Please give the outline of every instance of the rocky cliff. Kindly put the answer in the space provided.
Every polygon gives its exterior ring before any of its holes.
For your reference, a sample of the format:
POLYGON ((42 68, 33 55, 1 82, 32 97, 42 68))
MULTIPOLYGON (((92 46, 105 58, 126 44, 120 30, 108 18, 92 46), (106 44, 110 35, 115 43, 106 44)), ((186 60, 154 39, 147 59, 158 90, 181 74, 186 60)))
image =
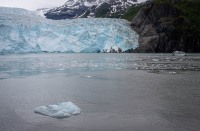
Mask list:
POLYGON ((154 0, 152 1, 147 1, 143 7, 137 14, 134 18, 131 24, 135 31, 140 35, 139 40, 139 47, 131 51, 134 52, 172 52, 178 50, 188 52, 200 52, 200 10, 199 12, 200 6, 200 0, 154 0))

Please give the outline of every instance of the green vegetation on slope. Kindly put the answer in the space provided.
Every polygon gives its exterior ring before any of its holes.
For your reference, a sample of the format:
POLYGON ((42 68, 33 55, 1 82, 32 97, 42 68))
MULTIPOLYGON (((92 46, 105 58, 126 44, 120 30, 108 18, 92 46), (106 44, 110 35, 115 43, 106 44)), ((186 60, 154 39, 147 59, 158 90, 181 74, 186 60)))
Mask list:
POLYGON ((177 26, 177 29, 182 30, 191 30, 196 32, 200 32, 200 0, 173 0, 176 2, 172 2, 172 0, 156 0, 152 1, 156 4, 158 4, 163 3, 168 4, 173 7, 179 10, 181 13, 178 18, 183 19, 185 22, 177 26))
POLYGON ((132 12, 132 16, 136 16, 131 24, 135 29, 141 37, 139 39, 141 46, 135 52, 171 52, 177 50, 181 50, 185 52, 200 52, 200 0, 153 0, 151 1, 147 1, 140 10, 138 14, 136 15, 132 12))
POLYGON ((187 20, 188 20, 192 23, 190 25, 192 30, 194 30, 200 32, 200 1, 195 0, 191 1, 187 0, 183 0, 185 1, 175 4, 176 7, 181 10, 184 14, 181 16, 187 20))
POLYGON ((133 19, 139 11, 144 5, 142 4, 136 4, 138 5, 134 5, 129 8, 121 17, 123 19, 125 19, 129 21, 132 21, 133 19))
MULTIPOLYGON (((178 28, 176 29, 185 30, 192 30, 196 32, 200 32, 200 0, 153 0, 152 3, 156 5, 161 4, 167 4, 179 10, 182 13, 177 17, 185 21, 185 24, 184 22, 176 27, 178 28)), ((135 16, 136 16, 140 9, 145 7, 145 4, 137 4, 139 5, 134 5, 127 10, 121 17, 123 19, 125 19, 129 21, 132 21, 135 16)), ((173 19, 178 19, 176 18, 170 18, 173 19)))

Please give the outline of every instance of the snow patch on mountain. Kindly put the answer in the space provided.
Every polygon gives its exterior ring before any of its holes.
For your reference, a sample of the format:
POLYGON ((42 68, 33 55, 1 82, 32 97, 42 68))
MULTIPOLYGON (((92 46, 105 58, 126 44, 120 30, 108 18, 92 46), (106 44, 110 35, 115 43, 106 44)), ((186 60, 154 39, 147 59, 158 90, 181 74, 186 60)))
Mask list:
POLYGON ((116 14, 120 15, 130 7, 135 4, 145 1, 145 0, 140 1, 134 0, 67 0, 65 4, 59 7, 49 9, 46 13, 46 11, 42 12, 45 13, 41 16, 46 16, 46 18, 51 19, 59 20, 64 19, 68 19, 79 18, 83 16, 86 18, 89 17, 102 17, 98 15, 96 16, 95 14, 103 13, 103 17, 105 17, 105 15, 108 17, 115 13, 116 14), (101 7, 100 11, 98 11, 96 10, 100 7, 101 7), (105 4, 106 2, 108 4, 105 4), (101 5, 103 5, 104 3, 104 6, 101 5), (87 11, 87 16, 86 14, 87 11), (105 11, 106 9, 106 13, 105 11))

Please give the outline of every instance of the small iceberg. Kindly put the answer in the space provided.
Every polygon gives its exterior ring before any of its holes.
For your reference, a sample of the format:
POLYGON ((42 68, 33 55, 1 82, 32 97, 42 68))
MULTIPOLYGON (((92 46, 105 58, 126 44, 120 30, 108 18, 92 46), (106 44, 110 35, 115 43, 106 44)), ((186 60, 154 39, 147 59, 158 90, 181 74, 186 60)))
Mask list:
POLYGON ((34 112, 42 115, 49 116, 55 118, 62 118, 60 119, 70 117, 72 115, 77 115, 81 113, 81 109, 77 106, 71 102, 70 101, 68 102, 62 102, 54 105, 42 106, 35 108, 34 112))
POLYGON ((174 51, 173 54, 175 56, 185 56, 185 52, 179 51, 174 51))
POLYGON ((157 62, 160 60, 158 59, 152 59, 152 61, 157 62))
POLYGON ((92 78, 94 76, 83 76, 86 78, 92 78))
POLYGON ((172 71, 168 73, 172 74, 176 74, 178 73, 174 71, 172 71))

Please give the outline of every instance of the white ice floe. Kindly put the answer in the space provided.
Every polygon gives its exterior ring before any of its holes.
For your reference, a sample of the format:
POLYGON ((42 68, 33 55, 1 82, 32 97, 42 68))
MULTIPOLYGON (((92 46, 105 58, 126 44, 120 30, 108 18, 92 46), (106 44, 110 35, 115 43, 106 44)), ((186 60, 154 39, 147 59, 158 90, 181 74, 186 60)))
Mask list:
POLYGON ((185 56, 187 54, 185 52, 179 51, 174 51, 173 54, 175 56, 185 56))
POLYGON ((168 73, 172 74, 176 74, 178 73, 174 71, 172 71, 168 73))
POLYGON ((92 78, 94 76, 85 76, 85 78, 92 78))
POLYGON ((152 59, 152 61, 158 62, 160 60, 158 59, 152 59))
POLYGON ((66 118, 71 116, 72 115, 77 115, 81 113, 81 109, 77 106, 71 102, 69 101, 70 102, 65 102, 59 103, 54 105, 42 106, 35 108, 34 112, 40 114, 47 116, 53 117, 56 118, 66 118))

